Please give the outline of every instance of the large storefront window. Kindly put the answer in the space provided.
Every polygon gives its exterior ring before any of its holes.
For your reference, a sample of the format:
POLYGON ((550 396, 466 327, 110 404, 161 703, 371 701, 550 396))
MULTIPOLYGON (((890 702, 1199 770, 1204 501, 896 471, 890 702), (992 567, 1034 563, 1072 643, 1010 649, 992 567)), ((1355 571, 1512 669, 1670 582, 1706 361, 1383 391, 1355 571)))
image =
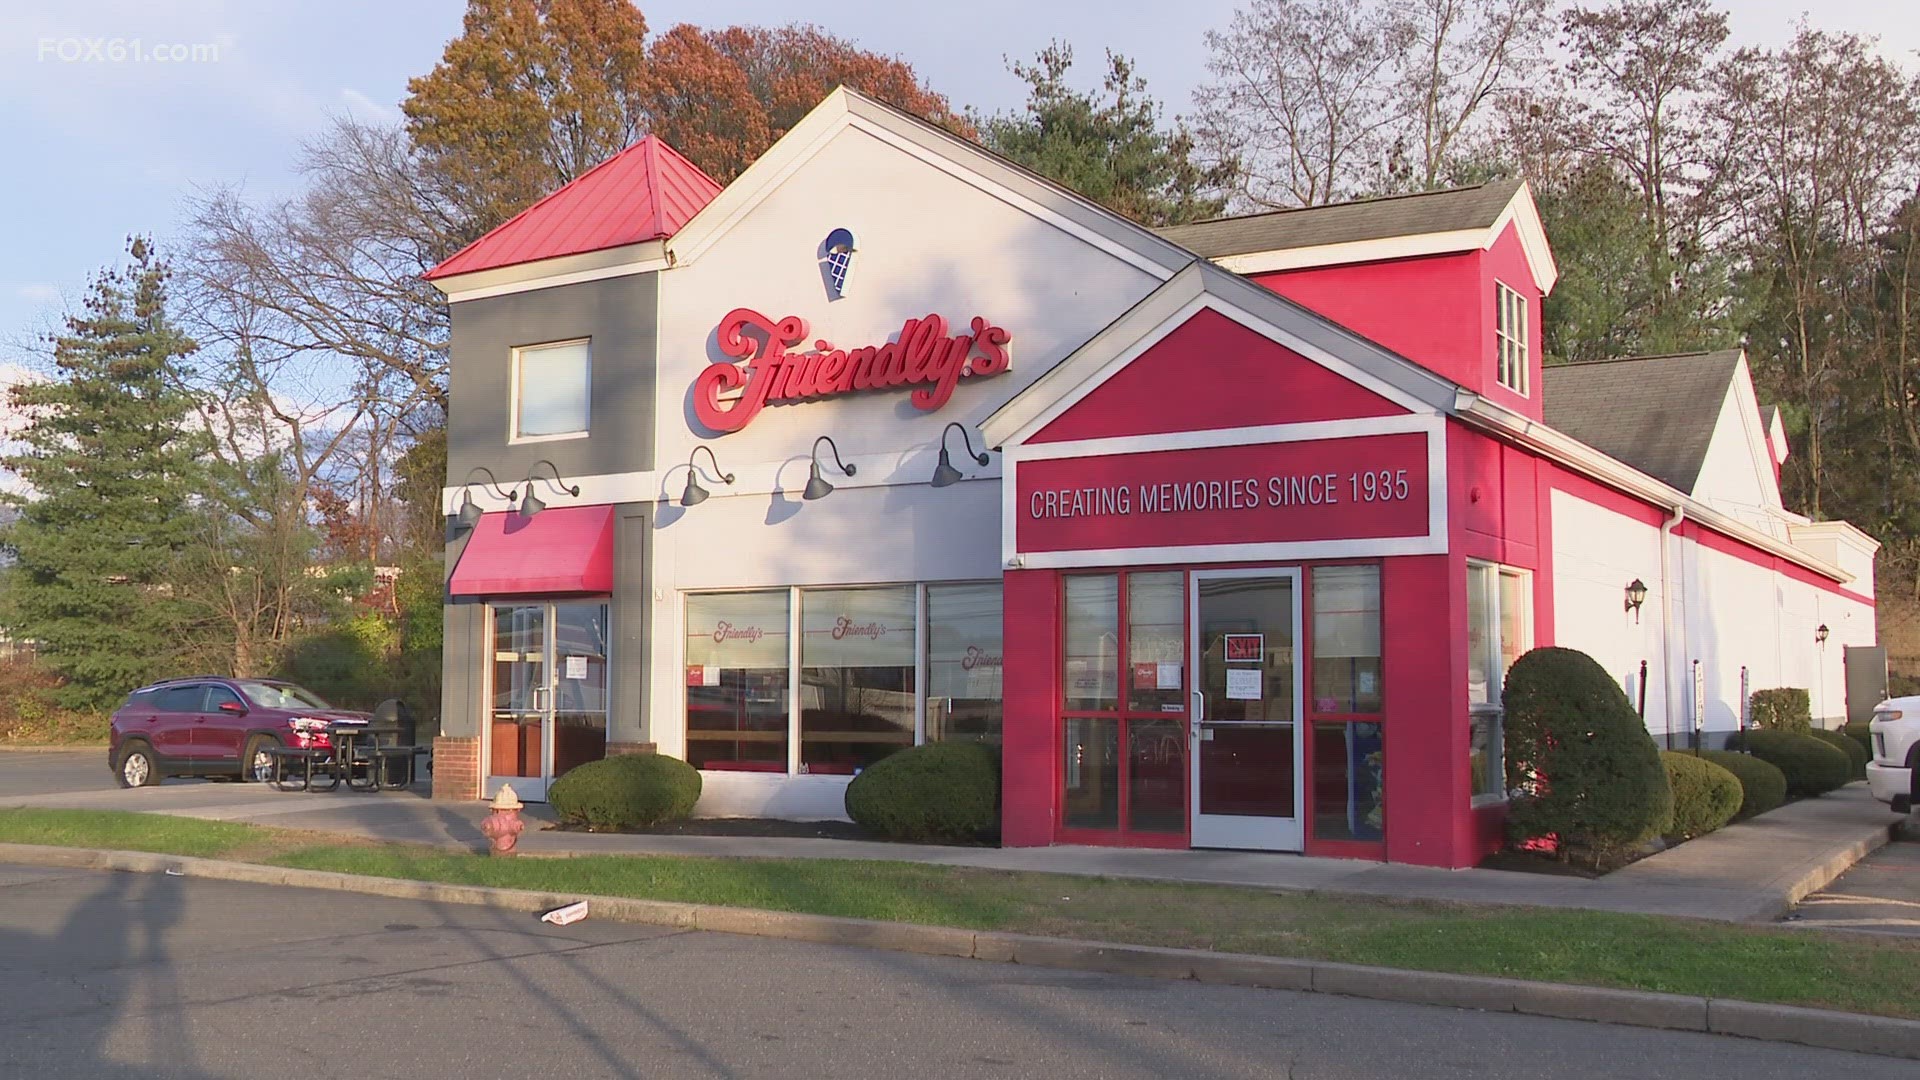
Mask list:
POLYGON ((915 648, 917 617, 913 586, 886 588, 807 590, 802 591, 801 702, 801 772, 851 775, 915 740, 915 648))
POLYGON ((1487 563, 1469 562, 1467 569, 1468 615, 1468 695, 1471 723, 1469 760, 1474 802, 1497 802, 1505 797, 1502 696, 1505 674, 1515 660, 1531 648, 1531 579, 1526 571, 1487 563))
POLYGON ((781 772, 787 771, 790 707, 789 682, 789 590, 695 595, 686 598, 686 650, 687 760, 697 768, 781 772))
POLYGON ((999 743, 1001 736, 1003 688, 1003 650, 1002 585, 995 583, 927 585, 926 590, 927 624, 927 675, 925 740, 973 740, 999 743))
POLYGON ((999 741, 1002 709, 1002 586, 993 582, 777 590, 686 595, 687 761, 702 769, 789 772, 790 748, 797 742, 800 773, 848 776, 915 742, 948 739, 999 741), (801 634, 797 668, 789 649, 790 632, 801 634))
POLYGON ((1313 569, 1311 579, 1313 642, 1311 682, 1314 712, 1325 714, 1376 714, 1383 710, 1380 573, 1378 565, 1325 567, 1313 569))
POLYGON ((1178 836, 1186 830, 1187 776, 1184 573, 1178 572, 1073 575, 1065 578, 1062 597, 1065 623, 1062 744, 1063 827, 1138 836, 1178 836))

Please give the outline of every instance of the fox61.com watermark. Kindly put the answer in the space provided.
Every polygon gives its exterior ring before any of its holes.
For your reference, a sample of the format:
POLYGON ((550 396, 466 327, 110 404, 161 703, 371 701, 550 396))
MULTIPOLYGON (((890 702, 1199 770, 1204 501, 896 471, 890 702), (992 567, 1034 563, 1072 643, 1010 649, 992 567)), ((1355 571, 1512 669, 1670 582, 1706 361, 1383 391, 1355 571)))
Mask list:
POLYGON ((222 47, 220 43, 151 42, 137 37, 92 37, 75 35, 42 37, 38 39, 38 61, 43 62, 76 63, 163 63, 186 64, 219 62, 222 47))

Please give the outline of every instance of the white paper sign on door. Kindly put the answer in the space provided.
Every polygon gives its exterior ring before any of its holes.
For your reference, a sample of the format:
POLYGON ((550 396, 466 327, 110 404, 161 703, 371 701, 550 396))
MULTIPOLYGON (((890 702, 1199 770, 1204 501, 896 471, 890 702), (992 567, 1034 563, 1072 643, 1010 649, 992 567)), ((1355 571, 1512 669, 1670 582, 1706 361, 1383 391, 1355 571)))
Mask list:
POLYGON ((588 658, 584 656, 566 656, 565 678, 572 680, 583 680, 587 678, 588 668, 588 658))
POLYGON ((1165 690, 1176 690, 1181 688, 1182 682, 1182 665, 1177 662, 1158 662, 1156 673, 1156 689, 1165 690))
POLYGON ((1226 695, 1229 700, 1259 700, 1262 696, 1261 671, 1257 669, 1231 669, 1227 669, 1226 695))

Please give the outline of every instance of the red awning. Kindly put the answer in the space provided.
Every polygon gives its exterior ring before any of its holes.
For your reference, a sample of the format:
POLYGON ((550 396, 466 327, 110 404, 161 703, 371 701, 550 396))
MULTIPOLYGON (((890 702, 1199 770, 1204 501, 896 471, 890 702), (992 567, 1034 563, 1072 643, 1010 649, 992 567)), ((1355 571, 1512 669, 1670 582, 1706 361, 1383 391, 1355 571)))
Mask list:
POLYGON ((611 592, 613 581, 613 505, 547 508, 529 519, 515 512, 486 513, 476 525, 451 576, 450 594, 480 596, 611 592))

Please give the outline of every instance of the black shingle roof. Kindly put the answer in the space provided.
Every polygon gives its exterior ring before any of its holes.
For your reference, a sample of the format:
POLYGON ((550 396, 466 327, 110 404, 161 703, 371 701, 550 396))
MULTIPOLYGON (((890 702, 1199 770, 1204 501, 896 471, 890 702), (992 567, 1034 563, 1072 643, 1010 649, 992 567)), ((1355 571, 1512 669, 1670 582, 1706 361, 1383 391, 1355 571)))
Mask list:
POLYGON ((1727 392, 1742 354, 1737 349, 1661 356, 1628 358, 1549 366, 1544 371, 1544 418, 1548 425, 1686 493, 1692 494, 1727 392))
POLYGON ((1510 179, 1469 187, 1224 218, 1154 230, 1162 237, 1207 258, 1490 227, 1518 192, 1522 181, 1510 179))

